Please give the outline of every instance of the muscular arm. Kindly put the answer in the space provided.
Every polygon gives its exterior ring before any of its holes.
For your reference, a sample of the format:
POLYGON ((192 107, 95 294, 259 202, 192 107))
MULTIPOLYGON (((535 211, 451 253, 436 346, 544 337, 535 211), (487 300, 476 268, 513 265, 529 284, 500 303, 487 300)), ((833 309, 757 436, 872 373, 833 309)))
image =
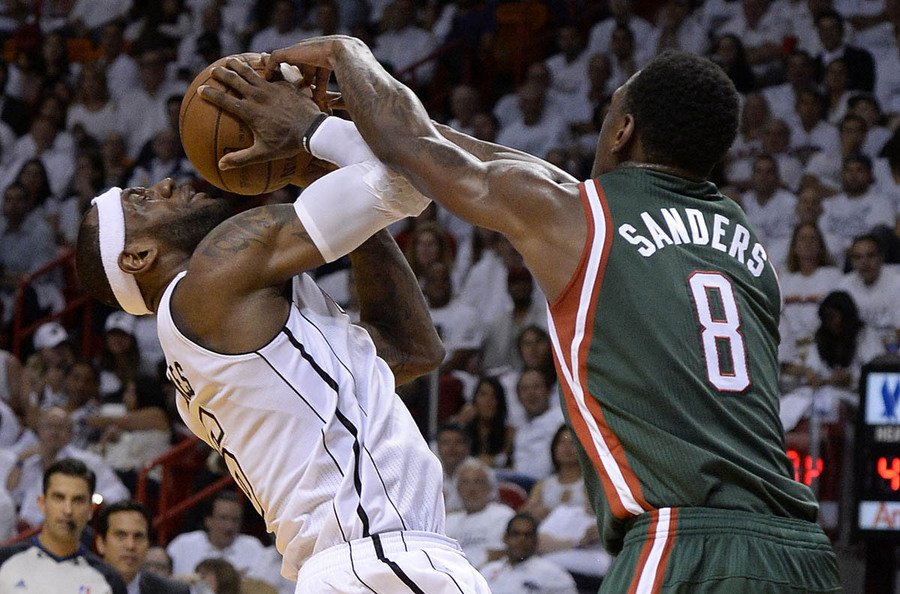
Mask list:
POLYGON ((577 188, 572 179, 561 180, 558 170, 532 157, 525 159, 516 151, 499 151, 487 144, 455 136, 452 143, 432 123, 426 111, 413 92, 388 74, 362 42, 345 36, 313 40, 273 53, 272 59, 311 63, 334 70, 345 105, 370 148, 386 165, 403 174, 422 192, 468 222, 504 233, 523 255, 545 293, 551 299, 561 291, 573 273, 584 244, 587 227, 577 188))
POLYGON ((379 355, 388 363, 394 373, 397 385, 407 382, 436 368, 444 357, 444 349, 435 329, 416 278, 393 239, 387 231, 381 231, 357 248, 350 256, 360 300, 360 311, 361 323, 373 338, 379 355))

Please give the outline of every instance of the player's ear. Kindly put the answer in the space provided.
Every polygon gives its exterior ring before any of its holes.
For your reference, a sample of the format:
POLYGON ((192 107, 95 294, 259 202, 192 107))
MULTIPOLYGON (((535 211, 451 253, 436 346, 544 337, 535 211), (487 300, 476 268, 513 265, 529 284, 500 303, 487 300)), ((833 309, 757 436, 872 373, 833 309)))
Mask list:
POLYGON ((612 147, 612 152, 617 153, 624 152, 635 137, 635 124, 633 116, 630 114, 625 114, 623 117, 620 125, 616 132, 615 141, 612 147))
POLYGON ((140 238, 128 242, 119 256, 118 261, 119 268, 125 273, 135 275, 143 272, 147 270, 152 266, 156 259, 158 254, 158 249, 155 241, 149 238, 140 238))

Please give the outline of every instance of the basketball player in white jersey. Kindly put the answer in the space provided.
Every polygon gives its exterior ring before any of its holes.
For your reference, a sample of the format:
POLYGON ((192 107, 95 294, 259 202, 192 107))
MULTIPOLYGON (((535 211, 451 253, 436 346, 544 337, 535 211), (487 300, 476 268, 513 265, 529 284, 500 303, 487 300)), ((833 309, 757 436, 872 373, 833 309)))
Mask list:
POLYGON ((489 593, 487 584, 444 531, 441 467, 393 389, 398 385, 438 367, 444 353, 415 278, 392 238, 382 228, 399 218, 420 213, 428 201, 376 160, 357 133, 344 135, 341 142, 316 144, 317 109, 310 99, 284 134, 306 130, 292 139, 315 155, 342 167, 311 184, 294 203, 255 208, 226 219, 224 203, 165 180, 149 188, 113 189, 97 198, 83 220, 77 247, 77 268, 82 282, 96 298, 135 314, 158 313, 158 330, 181 415, 191 430, 222 455, 230 471, 276 537, 276 547, 284 555, 283 576, 297 580, 297 593, 489 593), (361 324, 357 326, 302 272, 349 252, 360 296, 361 324))

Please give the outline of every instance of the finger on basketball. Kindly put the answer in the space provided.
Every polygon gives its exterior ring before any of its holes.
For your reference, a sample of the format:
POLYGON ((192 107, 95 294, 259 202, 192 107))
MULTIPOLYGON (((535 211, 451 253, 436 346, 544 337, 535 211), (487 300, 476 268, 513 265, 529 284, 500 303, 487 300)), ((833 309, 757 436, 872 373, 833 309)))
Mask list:
POLYGON ((219 168, 224 171, 230 169, 237 168, 270 160, 272 156, 267 154, 264 148, 256 142, 251 147, 226 154, 219 161, 219 168))
POLYGON ((253 66, 244 60, 236 58, 229 58, 226 63, 227 68, 235 72, 245 81, 252 86, 257 86, 263 82, 264 80, 257 72, 253 66))
POLYGON ((244 101, 240 98, 208 85, 201 85, 198 89, 198 93, 206 100, 223 109, 231 113, 240 117, 248 115, 252 110, 252 104, 244 101))
POLYGON ((210 71, 212 78, 224 84, 228 87, 239 93, 240 95, 245 96, 252 91, 251 85, 241 76, 229 67, 229 68, 217 66, 210 71))

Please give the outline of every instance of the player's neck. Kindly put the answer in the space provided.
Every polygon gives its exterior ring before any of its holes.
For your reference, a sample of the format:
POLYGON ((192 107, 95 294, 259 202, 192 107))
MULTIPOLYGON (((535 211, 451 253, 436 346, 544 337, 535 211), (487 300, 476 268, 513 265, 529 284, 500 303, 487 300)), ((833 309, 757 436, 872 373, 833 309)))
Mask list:
POLYGON ((666 165, 654 163, 631 161, 624 161, 618 167, 632 167, 656 171, 684 178, 693 181, 699 182, 706 181, 706 178, 697 175, 682 168, 666 165))

